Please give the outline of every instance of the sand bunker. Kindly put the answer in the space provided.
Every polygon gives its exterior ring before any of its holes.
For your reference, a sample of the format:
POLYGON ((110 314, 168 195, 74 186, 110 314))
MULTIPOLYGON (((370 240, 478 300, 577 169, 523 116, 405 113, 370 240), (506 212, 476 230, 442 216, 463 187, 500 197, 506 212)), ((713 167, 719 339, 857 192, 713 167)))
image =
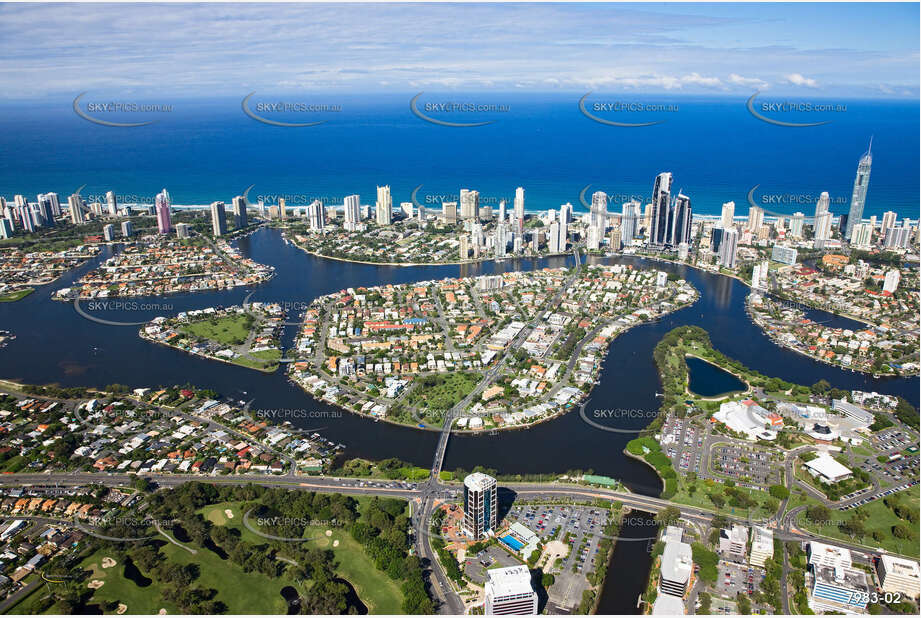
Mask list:
POLYGON ((117 562, 112 558, 107 556, 102 558, 101 563, 101 567, 104 569, 110 568, 116 566, 117 562))
POLYGON ((158 612, 159 615, 165 615, 167 614, 167 610, 164 608, 160 608, 158 612))
POLYGON ((120 615, 124 614, 127 610, 127 605, 123 603, 119 603, 115 613, 119 615, 120 615))
POLYGON ((328 537, 330 537, 332 534, 332 530, 329 530, 329 529, 325 531, 325 535, 328 537))
POLYGON ((100 588, 104 585, 105 582, 101 580, 95 579, 86 584, 89 589, 96 590, 100 588))
POLYGON ((339 540, 334 540, 332 546, 334 547, 338 547, 339 545, 339 540))
POLYGON ((231 509, 225 509, 224 512, 225 516, 229 519, 233 519, 234 515, 231 509))

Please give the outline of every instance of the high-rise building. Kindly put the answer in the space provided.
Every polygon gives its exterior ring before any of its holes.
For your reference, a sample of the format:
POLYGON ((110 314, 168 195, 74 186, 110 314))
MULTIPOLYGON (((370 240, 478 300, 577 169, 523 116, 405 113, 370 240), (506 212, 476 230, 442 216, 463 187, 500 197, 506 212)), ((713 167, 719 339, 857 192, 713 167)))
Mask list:
POLYGON ((213 235, 216 237, 225 235, 227 232, 225 205, 224 201, 215 201, 210 205, 213 235))
POLYGON ((873 227, 870 223, 859 223, 851 228, 851 235, 850 244, 854 247, 863 249, 870 248, 871 244, 873 227))
POLYGON ((392 199, 390 185, 377 186, 377 199, 375 207, 376 221, 378 225, 390 225, 392 222, 392 199))
POLYGON ((113 217, 117 216, 117 200, 116 196, 112 190, 106 192, 106 200, 108 212, 108 215, 113 217))
POLYGON ((463 261, 467 260, 469 256, 469 236, 465 233, 461 233, 459 237, 459 252, 460 260, 463 261))
POLYGON ((728 229, 734 226, 735 204, 733 200, 722 204, 721 219, 721 224, 724 229, 728 229))
POLYGON ((918 561, 912 561, 886 554, 882 554, 876 565, 876 570, 882 592, 893 595, 902 594, 913 599, 918 600, 921 589, 921 572, 918 561))
POLYGON ((682 243, 690 243, 691 233, 692 211, 690 198, 684 195, 679 191, 678 195, 675 199, 672 209, 671 216, 672 222, 670 228, 670 236, 667 244, 671 247, 676 247, 682 243))
POLYGON ((830 200, 828 192, 822 192, 816 206, 814 218, 814 244, 815 248, 822 248, 825 241, 831 238, 832 220, 832 215, 829 211, 829 204, 830 200))
POLYGON ((900 272, 896 269, 891 269, 886 272, 884 280, 883 292, 894 293, 898 287, 900 280, 900 272))
POLYGON ((103 226, 103 236, 105 241, 110 242, 114 241, 115 237, 115 225, 110 223, 103 226))
POLYGON ((663 172, 656 177, 652 197, 652 209, 648 242, 649 246, 661 247, 665 246, 670 236, 669 231, 671 203, 670 193, 673 175, 669 172, 663 172))
POLYGON ((400 209, 403 215, 408 219, 412 219, 414 212, 414 206, 412 202, 401 202, 400 209))
POLYGON ((496 258, 505 257, 508 243, 508 229, 505 223, 498 223, 495 229, 494 248, 496 258))
POLYGON ((794 238, 802 238, 805 216, 803 212, 795 212, 790 221, 790 235, 794 238))
POLYGON ((623 245, 627 246, 632 243, 633 239, 638 235, 640 218, 640 210, 641 206, 640 202, 633 200, 622 205, 621 228, 621 238, 623 245))
POLYGON ((881 232, 881 237, 884 238, 886 234, 889 229, 895 226, 897 219, 897 214, 893 211, 886 211, 883 215, 880 228, 881 232))
POLYGON ((498 223, 500 224, 505 223, 506 219, 506 202, 504 199, 500 201, 499 205, 498 218, 498 223))
POLYGON ((772 250, 771 260, 789 265, 795 265, 797 260, 798 254, 797 249, 780 245, 775 245, 772 250))
POLYGON ((344 200, 344 230, 351 231, 357 230, 361 220, 360 198, 358 194, 346 196, 344 200))
POLYGON ((885 249, 907 249, 910 243, 912 229, 907 224, 907 219, 901 227, 893 227, 888 230, 885 240, 885 249))
POLYGON ((569 234, 568 233, 568 225, 572 218, 572 207, 571 203, 567 203, 560 206, 559 243, 559 252, 565 252, 567 248, 569 234))
POLYGON ((159 234, 168 234, 172 231, 171 212, 171 199, 165 187, 155 198, 155 206, 158 229, 159 234))
POLYGON ((62 213, 58 194, 54 192, 51 192, 44 194, 51 202, 52 212, 54 217, 59 217, 62 213))
POLYGON ((767 285, 767 277, 769 270, 769 262, 765 260, 755 265, 752 274, 752 288, 759 289, 766 289, 767 285))
POLYGON ((278 216, 280 220, 287 220, 287 213, 286 198, 278 198, 278 216))
POLYGON ((178 223, 175 227, 176 234, 177 238, 182 239, 186 239, 190 237, 190 233, 191 225, 184 223, 178 223))
POLYGON ((590 207, 587 237, 587 248, 593 250, 599 249, 603 238, 607 223, 607 209, 608 197, 606 193, 602 191, 598 191, 592 194, 592 201, 590 207))
POLYGON ((548 248, 551 253, 561 253, 560 244, 560 227, 559 222, 555 221, 549 226, 549 231, 548 248))
POLYGON ((478 220, 480 215, 479 210, 479 195, 478 191, 465 189, 460 189, 460 217, 464 220, 478 220))
POLYGON ((567 203, 561 205, 559 213, 561 222, 566 223, 564 224, 568 225, 573 222, 573 208, 571 203, 567 202, 567 203))
POLYGON ((872 161, 872 137, 868 148, 859 161, 852 192, 852 196, 847 221, 844 237, 849 240, 854 226, 862 221, 863 213, 870 176, 872 161))
POLYGON ((234 224, 236 229, 239 229, 247 227, 248 223, 247 202, 245 196, 237 196, 232 199, 232 208, 234 216, 234 224))
POLYGON ((487 579, 484 586, 485 596, 484 614, 489 615, 538 615, 538 596, 532 585, 530 570, 525 564, 516 566, 491 569, 487 571, 487 579))
POLYGON ((745 228, 746 229, 754 233, 758 232, 763 224, 764 216, 764 211, 762 208, 755 206, 750 206, 745 228))
POLYGON ((34 232, 36 227, 32 212, 28 204, 18 207, 19 213, 19 218, 24 231, 28 233, 34 232))
POLYGON ((682 599, 688 589, 693 566, 691 546, 682 541, 682 530, 676 526, 668 526, 664 535, 665 542, 660 569, 659 593, 682 599))
POLYGON ((78 194, 74 194, 68 197, 68 205, 72 224, 77 225, 84 223, 84 203, 81 196, 78 194))
POLYGON ((326 221, 326 213, 325 208, 320 200, 314 200, 307 208, 307 215, 310 229, 312 230, 321 231, 325 229, 326 221))
POLYGON ((482 539, 488 533, 496 529, 497 517, 497 480, 489 475, 477 472, 469 475, 464 479, 464 530, 468 537, 474 540, 482 539))
POLYGON ((0 235, 3 239, 7 239, 12 237, 14 233, 14 228, 12 222, 7 218, 2 218, 0 221, 0 235))
POLYGON ((49 194, 38 194, 38 211, 42 219, 42 225, 51 227, 55 225, 55 217, 52 199, 49 194))
POLYGON ((122 236, 126 238, 130 237, 134 234, 133 225, 132 221, 123 221, 121 224, 121 228, 122 236))
POLYGON ((719 244, 719 248, 720 266, 731 269, 736 267, 736 254, 739 237, 738 230, 734 229, 723 230, 721 240, 719 244))
POLYGON ((442 222, 448 225, 455 225, 457 222, 457 202, 442 202, 442 222))

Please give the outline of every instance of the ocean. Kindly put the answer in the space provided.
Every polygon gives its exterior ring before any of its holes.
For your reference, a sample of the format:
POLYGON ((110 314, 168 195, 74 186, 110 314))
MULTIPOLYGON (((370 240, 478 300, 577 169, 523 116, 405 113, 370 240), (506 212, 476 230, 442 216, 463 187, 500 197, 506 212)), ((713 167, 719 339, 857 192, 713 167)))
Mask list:
MULTIPOLYGON (((690 196, 695 214, 718 214, 723 201, 735 201, 737 215, 747 213, 747 195, 756 184, 755 202, 779 214, 812 213, 819 192, 829 191, 833 213, 847 213, 857 162, 873 136, 873 165, 864 216, 891 211, 916 219, 919 214, 919 107, 917 102, 870 100, 836 101, 838 112, 774 115, 799 122, 827 120, 828 124, 812 127, 781 127, 758 120, 745 108, 746 97, 661 97, 643 99, 676 107, 671 111, 605 116, 626 121, 665 120, 648 127, 613 127, 593 121, 579 111, 580 93, 476 95, 475 100, 503 106, 499 111, 454 116, 431 112, 430 116, 463 121, 492 120, 486 127, 447 127, 426 122, 411 113, 409 101, 417 93, 308 97, 286 96, 283 101, 320 101, 341 106, 338 112, 270 116, 288 122, 325 119, 324 125, 297 128, 266 125, 247 116, 241 108, 244 91, 238 99, 157 99, 172 106, 170 112, 99 114, 93 116, 119 122, 157 119, 154 124, 131 128, 99 126, 74 114, 73 99, 8 104, 0 123, 0 194, 8 199, 19 192, 34 201, 36 193, 54 191, 65 197, 82 185, 84 198, 113 190, 123 202, 151 202, 158 191, 167 187, 175 204, 201 204, 230 199, 250 188, 250 203, 285 196, 288 206, 302 206, 318 197, 328 204, 340 204, 343 196, 358 192, 363 204, 374 204, 376 185, 390 184, 395 206, 415 194, 417 202, 434 208, 456 196, 462 187, 479 190, 482 205, 497 208, 500 198, 511 202, 517 185, 526 188, 526 210, 539 212, 570 201, 577 210, 585 210, 579 198, 600 189, 611 195, 611 213, 630 197, 648 201, 656 173, 672 171, 674 188, 690 196)), ((426 92, 423 100, 473 100, 472 96, 426 92)), ((593 100, 629 100, 592 94, 593 100)), ((82 102, 104 100, 89 93, 82 102)))

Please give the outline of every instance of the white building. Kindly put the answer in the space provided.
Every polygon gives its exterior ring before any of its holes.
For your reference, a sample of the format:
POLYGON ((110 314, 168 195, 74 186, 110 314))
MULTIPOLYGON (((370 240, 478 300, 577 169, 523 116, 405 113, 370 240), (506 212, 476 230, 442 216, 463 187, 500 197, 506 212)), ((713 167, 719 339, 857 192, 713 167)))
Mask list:
POLYGON ((487 580, 485 584, 485 615, 536 615, 538 607, 538 596, 532 586, 530 571, 526 565, 516 565, 516 566, 493 569, 487 571, 487 580))
POLYGON ((774 546, 773 539, 773 533, 771 529, 762 527, 754 527, 752 530, 752 540, 749 561, 751 565, 763 567, 767 559, 773 557, 774 546))
POLYGON ((900 280, 900 271, 893 269, 886 272, 884 281, 883 290, 885 292, 894 293, 898 287, 900 280))
POLYGON ((835 483, 850 478, 852 474, 851 470, 837 461, 827 453, 823 453, 805 464, 805 466, 812 475, 827 483, 835 483))
POLYGON ((464 531, 471 538, 476 540, 495 530, 497 522, 497 481, 493 477, 478 472, 468 475, 464 480, 464 531))
POLYGON ((659 594, 672 596, 681 600, 687 592, 693 565, 691 546, 681 541, 682 535, 681 528, 674 526, 667 526, 665 534, 665 545, 661 561, 661 575, 659 583, 659 594))
POLYGON ((377 199, 375 209, 376 219, 377 225, 390 225, 392 221, 392 197, 389 185, 377 187, 377 199))
POLYGON ((885 593, 903 594, 917 600, 921 594, 921 575, 918 562, 883 554, 876 566, 877 573, 880 583, 881 590, 885 593))

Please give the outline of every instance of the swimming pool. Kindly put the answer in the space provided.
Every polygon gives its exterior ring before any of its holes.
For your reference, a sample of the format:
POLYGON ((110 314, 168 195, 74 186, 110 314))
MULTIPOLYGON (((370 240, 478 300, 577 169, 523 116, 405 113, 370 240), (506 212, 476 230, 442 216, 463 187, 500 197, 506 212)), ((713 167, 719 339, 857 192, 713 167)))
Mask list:
POLYGON ((520 551, 524 544, 520 541, 510 535, 506 535, 500 538, 501 541, 512 548, 516 551, 520 551))

